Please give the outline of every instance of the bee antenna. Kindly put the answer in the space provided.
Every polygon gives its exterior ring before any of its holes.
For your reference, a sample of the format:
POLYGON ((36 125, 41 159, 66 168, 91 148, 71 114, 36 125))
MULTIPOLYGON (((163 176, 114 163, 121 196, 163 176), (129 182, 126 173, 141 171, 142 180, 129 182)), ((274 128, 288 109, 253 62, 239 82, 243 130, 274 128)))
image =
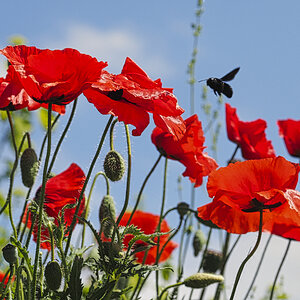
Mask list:
POLYGON ((202 79, 204 80, 200 80, 197 82, 202 82, 208 80, 206 79, 202 79))

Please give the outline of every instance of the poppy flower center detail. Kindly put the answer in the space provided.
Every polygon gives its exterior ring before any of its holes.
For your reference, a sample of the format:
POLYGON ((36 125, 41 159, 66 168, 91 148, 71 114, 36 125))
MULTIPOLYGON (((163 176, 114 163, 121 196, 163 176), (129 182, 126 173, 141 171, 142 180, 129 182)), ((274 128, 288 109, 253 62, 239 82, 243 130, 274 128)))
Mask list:
POLYGON ((34 101, 38 102, 39 103, 50 103, 58 105, 65 105, 65 103, 61 100, 63 100, 65 96, 63 95, 56 97, 51 97, 50 99, 46 100, 38 100, 37 98, 33 97, 32 97, 34 101))
POLYGON ((113 91, 109 91, 107 95, 110 99, 117 101, 121 100, 123 95, 123 89, 118 89, 120 90, 113 91))
POLYGON ((254 197, 251 201, 252 208, 242 209, 243 212, 258 212, 265 209, 269 209, 270 211, 275 208, 280 207, 278 206, 282 205, 282 202, 278 202, 273 204, 267 205, 259 201, 255 198, 254 197))

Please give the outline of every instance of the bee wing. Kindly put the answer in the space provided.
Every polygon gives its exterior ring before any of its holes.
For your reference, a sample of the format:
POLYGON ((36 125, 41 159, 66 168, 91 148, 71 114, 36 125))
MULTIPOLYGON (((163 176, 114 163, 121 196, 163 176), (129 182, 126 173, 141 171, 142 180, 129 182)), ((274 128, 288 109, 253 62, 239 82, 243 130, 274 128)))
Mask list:
POLYGON ((229 81, 233 79, 238 72, 240 68, 241 67, 239 67, 235 69, 230 72, 221 78, 219 78, 223 81, 229 81))
POLYGON ((223 83, 223 88, 222 93, 229 98, 231 98, 233 94, 233 91, 230 85, 224 82, 223 83))

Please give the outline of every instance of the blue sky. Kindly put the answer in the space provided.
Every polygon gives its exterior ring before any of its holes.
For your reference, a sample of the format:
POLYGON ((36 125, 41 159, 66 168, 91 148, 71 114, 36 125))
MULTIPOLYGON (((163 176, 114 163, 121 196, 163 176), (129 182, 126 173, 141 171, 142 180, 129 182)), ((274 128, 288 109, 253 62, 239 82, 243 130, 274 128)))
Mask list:
MULTIPOLYGON (((149 2, 135 0, 127 1, 101 1, 91 0, 85 1, 27 1, 15 0, 2 3, 2 15, 0 21, 0 47, 5 47, 10 37, 16 34, 24 35, 29 44, 42 48, 59 48, 72 47, 109 63, 108 70, 114 73, 119 73, 127 55, 134 60, 154 79, 161 77, 164 87, 172 87, 180 105, 186 110, 185 118, 189 116, 189 87, 187 83, 188 77, 186 72, 192 49, 192 35, 191 24, 194 20, 196 1, 160 1, 156 0, 149 2)), ((240 71, 231 83, 235 96, 228 102, 235 107, 241 120, 250 121, 261 117, 268 122, 267 137, 272 140, 276 153, 291 160, 278 133, 277 120, 290 118, 299 119, 299 86, 300 20, 299 16, 300 2, 296 0, 284 1, 270 1, 213 0, 204 2, 204 13, 201 18, 202 30, 199 41, 196 74, 197 79, 222 76, 237 66, 241 67, 240 71)), ((72 129, 67 137, 55 168, 57 174, 66 168, 74 161, 86 170, 91 160, 107 117, 101 115, 81 96, 72 129)), ((150 140, 150 135, 153 128, 153 122, 139 138, 133 137, 133 174, 136 178, 132 188, 132 203, 144 177, 153 164, 158 155, 150 140)), ((145 192, 144 207, 155 213, 159 212, 162 182, 158 180, 162 172, 162 163, 145 192)), ((178 162, 170 162, 169 169, 167 207, 175 206, 178 201, 176 184, 178 175, 185 170, 178 162)), ((227 140, 224 126, 222 126, 218 148, 218 162, 222 167, 230 156, 235 146, 227 140)), ((286 263, 285 276, 285 284, 288 294, 297 295, 296 283, 292 280, 295 275, 287 265, 293 266, 292 259, 296 259, 296 242, 286 263)), ((206 120, 201 110, 201 99, 202 83, 196 85, 196 111, 205 125, 206 120)), ((285 240, 276 239, 271 258, 278 260, 284 250, 285 240)), ((116 146, 125 157, 123 126, 118 126, 116 136, 116 146)), ((118 208, 122 208, 123 187, 114 184, 112 188, 116 199, 118 208)), ((248 251, 253 241, 253 235, 246 235, 244 247, 237 256, 242 258, 248 251)), ((275 265, 271 259, 267 266, 274 266, 270 274, 265 270, 266 285, 272 282, 275 265)), ((197 202, 199 206, 207 199, 204 189, 199 187, 197 202)), ((189 201, 189 181, 183 178, 185 200, 189 201)), ((208 99, 214 104, 217 100, 212 91, 208 90, 208 99)), ((102 197, 104 185, 100 184, 95 194, 99 193, 98 200, 102 197)), ((34 135, 38 146, 41 134, 37 131, 34 135)), ((104 157, 100 157, 96 168, 100 169, 104 157)), ((224 107, 222 107, 220 121, 224 123, 224 107)), ((176 219, 171 218, 170 224, 176 227, 176 219)), ((58 137, 63 127, 56 132, 58 137)), ((265 285, 258 293, 264 291, 265 285)))

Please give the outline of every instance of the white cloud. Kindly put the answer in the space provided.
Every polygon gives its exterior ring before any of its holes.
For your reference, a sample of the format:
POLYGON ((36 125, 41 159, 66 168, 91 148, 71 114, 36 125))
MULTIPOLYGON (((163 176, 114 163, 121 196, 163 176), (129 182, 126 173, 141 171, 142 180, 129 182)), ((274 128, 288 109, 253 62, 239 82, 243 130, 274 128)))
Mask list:
POLYGON ((109 65, 108 70, 114 73, 119 73, 121 70, 126 57, 129 56, 135 61, 154 79, 158 77, 164 78, 169 77, 173 77, 175 74, 175 67, 169 62, 167 58, 163 57, 158 47, 151 46, 151 41, 127 28, 103 29, 84 24, 76 23, 70 23, 62 28, 60 37, 50 38, 48 37, 44 45, 48 48, 61 48, 72 47, 84 53, 94 56, 99 60, 107 61, 109 65))

